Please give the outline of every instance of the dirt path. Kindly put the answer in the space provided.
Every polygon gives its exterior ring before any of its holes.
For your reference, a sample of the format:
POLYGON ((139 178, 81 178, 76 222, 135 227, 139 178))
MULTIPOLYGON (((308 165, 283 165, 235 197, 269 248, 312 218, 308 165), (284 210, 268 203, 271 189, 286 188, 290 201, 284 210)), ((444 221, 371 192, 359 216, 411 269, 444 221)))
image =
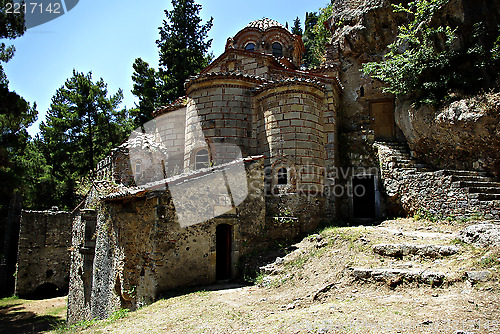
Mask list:
POLYGON ((384 222, 380 227, 329 228, 298 243, 295 250, 267 267, 267 275, 258 276, 259 285, 242 287, 216 287, 214 291, 199 291, 162 300, 130 314, 126 318, 105 324, 96 324, 83 333, 317 333, 500 333, 500 249, 480 249, 454 241, 453 235, 465 226, 457 223, 441 223, 415 222, 408 219, 384 222), (403 280, 398 281, 359 279, 352 276, 352 267, 379 268, 408 268, 423 273, 431 271, 442 272, 446 275, 445 281, 437 286, 403 280), (400 243, 446 245, 460 247, 459 253, 444 257, 432 258, 415 255, 392 258, 373 253, 372 246, 381 243, 400 243), (487 282, 472 282, 464 277, 469 270, 489 270, 491 277, 487 282))
POLYGON ((43 300, 6 299, 0 301, 0 334, 27 333, 38 333, 52 329, 56 325, 65 321, 66 317, 66 296, 43 300))

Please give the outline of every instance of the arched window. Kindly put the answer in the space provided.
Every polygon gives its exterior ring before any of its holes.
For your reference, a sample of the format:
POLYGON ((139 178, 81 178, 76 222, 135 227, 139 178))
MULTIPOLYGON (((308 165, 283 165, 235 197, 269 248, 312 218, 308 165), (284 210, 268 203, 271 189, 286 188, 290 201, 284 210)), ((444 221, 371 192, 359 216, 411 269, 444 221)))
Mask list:
POLYGON ((209 153, 207 149, 202 149, 197 152, 195 156, 195 169, 199 169, 209 167, 209 153))
POLYGON ((279 43, 276 42, 272 44, 272 52, 273 56, 274 56, 279 58, 283 56, 282 47, 283 46, 279 43))
POLYGON ((280 185, 285 185, 289 182, 288 181, 287 169, 284 167, 280 168, 279 168, 277 172, 277 184, 280 185))
POLYGON ((248 43, 245 48, 245 50, 252 51, 256 50, 255 49, 255 44, 253 43, 248 43))

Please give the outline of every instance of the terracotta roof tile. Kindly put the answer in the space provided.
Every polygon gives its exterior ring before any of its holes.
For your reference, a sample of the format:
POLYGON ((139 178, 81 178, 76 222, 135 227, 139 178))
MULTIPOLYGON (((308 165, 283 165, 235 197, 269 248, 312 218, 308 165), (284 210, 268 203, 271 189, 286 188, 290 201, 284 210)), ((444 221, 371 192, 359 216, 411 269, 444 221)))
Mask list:
POLYGON ((264 31, 270 28, 274 27, 278 27, 289 30, 285 27, 285 26, 278 22, 274 20, 268 18, 264 18, 262 19, 256 20, 249 23, 245 28, 250 27, 256 28, 260 29, 264 31))

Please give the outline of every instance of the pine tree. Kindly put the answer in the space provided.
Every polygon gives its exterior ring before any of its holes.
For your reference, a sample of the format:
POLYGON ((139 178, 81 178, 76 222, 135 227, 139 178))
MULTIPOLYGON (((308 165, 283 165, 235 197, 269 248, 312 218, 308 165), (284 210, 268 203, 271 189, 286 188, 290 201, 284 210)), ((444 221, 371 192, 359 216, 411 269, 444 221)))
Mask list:
POLYGON ((68 79, 64 85, 56 91, 45 121, 40 126, 41 151, 47 162, 50 177, 44 176, 51 187, 55 188, 53 205, 58 205, 67 209, 72 207, 76 204, 75 189, 77 181, 90 174, 90 178, 94 176, 97 162, 110 152, 110 150, 124 141, 132 128, 127 111, 117 109, 123 98, 122 90, 108 97, 107 85, 102 78, 94 83, 92 79, 92 73, 84 74, 74 70, 72 77, 68 79))
POLYGON ((302 30, 300 20, 298 16, 294 21, 294 26, 292 28, 291 32, 296 35, 301 36, 303 35, 303 31, 302 30))
POLYGON ((199 73, 212 60, 212 55, 208 53, 212 40, 207 40, 208 33, 212 26, 213 17, 203 25, 199 14, 202 5, 195 4, 193 0, 172 0, 173 7, 171 11, 165 10, 166 18, 160 28, 160 37, 156 42, 159 49, 159 70, 157 71, 140 58, 136 59, 133 65, 134 71, 132 78, 134 85, 132 93, 139 98, 139 102, 133 114, 137 126, 146 122, 152 118, 152 114, 156 108, 170 103, 179 97, 185 95, 184 82, 189 76, 199 73))
POLYGON ((160 29, 160 37, 157 41, 159 52, 160 78, 162 82, 160 89, 160 102, 163 104, 169 103, 181 96, 185 95, 184 84, 185 80, 190 76, 199 72, 208 65, 212 57, 207 54, 213 40, 206 41, 209 31, 213 24, 213 17, 206 24, 201 24, 202 21, 199 15, 202 6, 194 3, 194 0, 172 0, 173 9, 171 11, 165 10, 167 20, 164 20, 163 25, 160 29))
POLYGON ((134 109, 130 110, 130 113, 134 120, 135 127, 139 127, 153 118, 153 113, 158 106, 159 108, 158 91, 158 72, 153 68, 151 68, 149 64, 140 58, 137 58, 133 65, 134 72, 132 78, 134 83, 132 93, 139 98, 139 102, 134 109))
POLYGON ((304 64, 307 66, 315 65, 319 65, 319 61, 316 58, 314 52, 317 39, 317 33, 314 28, 318 21, 318 15, 316 12, 306 13, 306 17, 304 25, 305 27, 304 29, 303 40, 305 48, 304 59, 304 64))

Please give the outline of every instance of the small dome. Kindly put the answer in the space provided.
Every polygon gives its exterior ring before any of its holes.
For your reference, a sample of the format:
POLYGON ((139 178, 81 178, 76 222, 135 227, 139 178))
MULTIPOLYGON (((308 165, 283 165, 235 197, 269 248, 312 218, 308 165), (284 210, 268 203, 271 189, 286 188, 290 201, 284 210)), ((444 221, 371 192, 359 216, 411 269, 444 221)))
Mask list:
POLYGON ((249 23, 245 28, 250 27, 256 28, 260 29, 264 31, 270 28, 274 27, 278 27, 289 30, 285 27, 285 26, 278 22, 274 20, 268 18, 264 18, 262 19, 256 20, 249 23))

